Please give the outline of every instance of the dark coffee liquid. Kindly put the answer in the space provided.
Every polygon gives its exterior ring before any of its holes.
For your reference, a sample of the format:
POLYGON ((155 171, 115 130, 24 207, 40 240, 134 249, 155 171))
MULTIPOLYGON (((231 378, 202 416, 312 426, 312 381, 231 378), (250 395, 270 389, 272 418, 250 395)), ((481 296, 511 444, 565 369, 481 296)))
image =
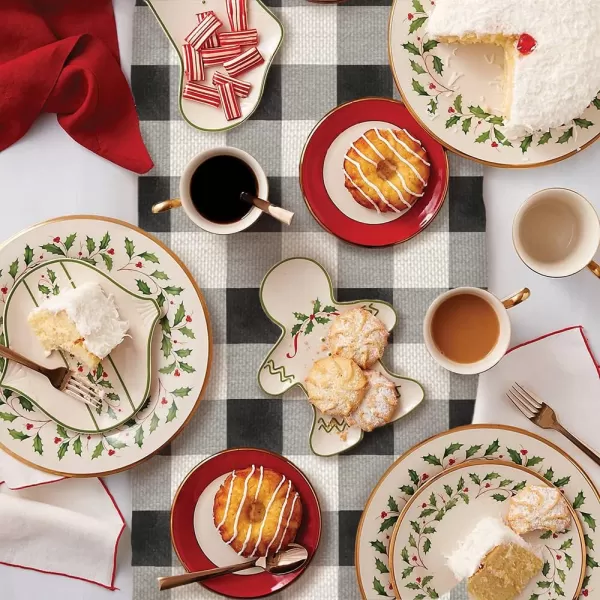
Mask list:
POLYGON ((209 158, 199 166, 192 176, 190 184, 190 196, 195 207, 202 216, 215 223, 232 223, 240 220, 252 209, 251 205, 244 202, 239 198, 243 191, 257 196, 258 184, 253 171, 244 161, 234 156, 223 155, 209 158))

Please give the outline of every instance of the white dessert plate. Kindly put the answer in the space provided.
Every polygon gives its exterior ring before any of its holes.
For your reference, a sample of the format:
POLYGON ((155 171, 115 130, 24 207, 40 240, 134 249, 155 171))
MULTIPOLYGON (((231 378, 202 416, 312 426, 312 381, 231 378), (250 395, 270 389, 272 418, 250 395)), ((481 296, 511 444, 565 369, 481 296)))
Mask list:
MULTIPOLYGON (((458 544, 484 517, 504 518, 508 509, 508 500, 527 485, 551 485, 543 476, 521 465, 507 463, 503 461, 483 459, 453 466, 427 482, 410 499, 400 514, 391 537, 389 560, 391 582, 397 595, 404 600, 421 600, 425 597, 434 598, 447 594, 459 584, 447 564, 447 558, 456 548, 458 544)), ((566 532, 556 534, 546 531, 531 532, 522 537, 538 548, 544 562, 542 570, 519 595, 519 600, 544 597, 553 598, 558 597, 577 598, 580 594, 586 568, 586 555, 583 529, 574 509, 570 506, 572 514, 572 525, 566 532)))
POLYGON ((416 119, 430 134, 447 148, 466 157, 491 166, 521 168, 534 167, 563 160, 593 143, 600 134, 600 98, 590 99, 590 106, 580 117, 562 127, 509 140, 506 135, 502 113, 504 98, 502 86, 504 57, 502 48, 490 45, 454 45, 440 44, 428 38, 427 31, 428 16, 436 0, 394 0, 389 23, 388 44, 390 63, 397 86, 407 107, 416 119))
POLYGON ((120 396, 106 398, 117 418, 113 419, 105 405, 101 415, 93 415, 101 428, 112 420, 115 424, 108 430, 83 434, 69 426, 86 414, 67 397, 58 397, 27 371, 0 359, 0 370, 4 378, 0 386, 0 447, 16 458, 39 469, 66 476, 97 476, 128 469, 156 452, 176 435, 191 417, 199 403, 209 370, 212 350, 210 327, 204 300, 191 275, 181 261, 158 240, 128 223, 102 217, 72 216, 42 223, 17 235, 0 246, 0 304, 4 313, 0 320, 0 343, 7 343, 23 354, 49 365, 64 364, 58 355, 46 359, 26 320, 27 314, 45 295, 65 286, 91 280, 98 281, 106 292, 114 294, 120 314, 132 324, 131 335, 102 364, 102 369, 90 375, 108 392, 120 396), (132 414, 122 424, 118 407, 132 414), (160 327, 151 335, 155 320, 159 317, 160 327), (129 391, 133 407, 129 403, 125 389, 129 391))
POLYGON ((151 378, 151 353, 153 332, 162 312, 154 298, 133 293, 93 266, 81 260, 62 258, 42 263, 26 271, 15 283, 7 297, 4 307, 4 329, 5 345, 43 366, 50 368, 66 366, 93 384, 102 395, 102 405, 95 409, 54 388, 46 377, 11 360, 6 360, 0 373, 0 384, 34 405, 63 428, 84 433, 97 433, 109 431, 123 424, 142 408, 148 396, 151 378), (120 318, 130 323, 127 338, 92 372, 67 353, 54 352, 48 357, 27 321, 28 315, 47 298, 87 282, 97 282, 106 294, 114 297, 120 318))
MULTIPOLYGON (((342 312, 358 307, 364 308, 381 320, 390 332, 397 322, 397 316, 392 306, 386 302, 375 300, 360 300, 349 302, 338 302, 334 297, 331 279, 323 267, 313 260, 306 258, 291 258, 278 263, 265 275, 260 290, 260 300, 266 315, 281 328, 282 332, 278 341, 264 360, 258 372, 258 384, 269 395, 278 396, 298 385, 305 393, 304 380, 315 361, 329 355, 324 340, 333 318, 342 312)), ((312 451, 319 456, 331 456, 347 450, 360 442, 365 433, 357 426, 351 427, 342 419, 326 416, 310 404, 314 414, 309 440, 312 451)), ((379 361, 371 368, 379 371, 395 383, 401 400, 391 422, 404 417, 420 404, 424 398, 424 390, 418 382, 392 373, 379 361)))
MULTIPOLYGON (((359 586, 363 600, 373 600, 379 597, 413 599, 422 593, 428 598, 437 599, 430 584, 432 592, 418 592, 405 587, 408 582, 417 583, 415 578, 421 576, 421 585, 424 577, 413 570, 402 580, 403 569, 414 565, 407 565, 399 571, 400 596, 396 593, 390 579, 390 566, 389 548, 391 535, 402 511, 413 496, 432 478, 470 460, 501 461, 528 468, 561 489, 577 514, 583 529, 586 548, 586 572, 582 584, 582 596, 587 596, 597 586, 599 562, 596 549, 600 546, 600 529, 596 526, 600 515, 600 495, 587 475, 576 462, 561 449, 537 435, 513 427, 498 425, 471 425, 447 431, 424 441, 406 452, 385 472, 368 499, 358 527, 355 550, 355 562, 359 586)), ((457 506, 448 519, 455 519, 457 506)), ((573 559, 573 549, 565 550, 573 559)), ((492 479, 490 483, 498 483, 502 479, 492 479)), ((418 506, 428 501, 427 496, 418 506)), ((514 477, 520 482, 524 477, 514 477)), ((475 501, 468 506, 473 509, 475 501)), ((415 553, 409 555, 410 562, 415 553)), ((436 592, 441 596, 441 588, 436 592)), ((567 559, 561 556, 566 565, 567 559)))
MULTIPOLYGON (((248 27, 258 30, 259 40, 258 49, 265 60, 263 64, 242 75, 240 79, 252 84, 252 91, 248 97, 240 99, 242 117, 228 122, 221 107, 214 107, 182 98, 185 80, 181 47, 185 38, 197 23, 196 13, 213 11, 223 24, 223 30, 230 31, 225 0, 145 0, 148 4, 174 48, 180 64, 179 109, 184 119, 192 126, 205 131, 220 131, 230 129, 246 121, 259 106, 263 93, 268 73, 273 60, 283 41, 283 25, 275 15, 259 0, 248 0, 248 27)), ((212 67, 206 70, 206 80, 201 84, 211 86, 213 73, 218 70, 224 71, 222 67, 212 67)))

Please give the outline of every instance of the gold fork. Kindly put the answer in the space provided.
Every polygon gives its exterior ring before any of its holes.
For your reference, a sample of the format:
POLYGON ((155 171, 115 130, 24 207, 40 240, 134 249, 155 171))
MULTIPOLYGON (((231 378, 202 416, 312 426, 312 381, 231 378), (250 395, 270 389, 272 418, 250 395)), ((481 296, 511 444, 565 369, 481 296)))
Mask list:
POLYGON ((22 355, 7 347, 0 345, 0 355, 10 360, 14 361, 47 377, 53 387, 58 390, 67 394, 77 400, 97 409, 102 406, 102 400, 97 390, 85 380, 79 377, 67 367, 61 367, 52 369, 46 368, 30 360, 22 355))
POLYGON ((600 455, 590 448, 561 425, 554 410, 544 402, 540 401, 516 382, 506 394, 507 396, 515 406, 524 416, 543 429, 552 429, 558 431, 573 443, 591 459, 600 466, 600 455))

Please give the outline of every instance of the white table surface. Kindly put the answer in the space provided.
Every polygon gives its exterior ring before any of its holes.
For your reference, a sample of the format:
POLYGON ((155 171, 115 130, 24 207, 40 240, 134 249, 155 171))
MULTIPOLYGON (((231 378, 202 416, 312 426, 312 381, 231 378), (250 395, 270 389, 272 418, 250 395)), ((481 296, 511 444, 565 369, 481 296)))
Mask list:
MULTIPOLYGON (((511 228, 513 216, 522 202, 537 189, 554 186, 569 187, 585 195, 600 210, 600 143, 581 154, 557 165, 536 169, 516 170, 486 168, 484 183, 484 196, 486 204, 489 290, 502 298, 525 286, 531 289, 532 297, 524 304, 512 310, 513 344, 571 325, 583 325, 596 353, 600 357, 600 321, 597 308, 600 304, 600 281, 588 271, 563 280, 550 280, 537 275, 522 264, 512 246, 511 228)), ((6 239, 22 229, 42 220, 68 214, 96 213, 115 217, 137 223, 137 193, 136 176, 94 155, 73 142, 57 124, 54 116, 47 115, 39 119, 24 139, 0 154, 0 193, 4 212, 0 224, 0 239, 6 239)), ((38 597, 47 600, 82 598, 89 600, 130 600, 132 595, 131 547, 130 540, 131 512, 131 490, 129 474, 125 473, 105 479, 127 521, 128 528, 120 543, 116 584, 118 591, 110 592, 99 587, 62 577, 51 576, 0 565, 1 597, 7 600, 38 597)), ((130 72, 133 0, 114 0, 123 69, 130 72)))

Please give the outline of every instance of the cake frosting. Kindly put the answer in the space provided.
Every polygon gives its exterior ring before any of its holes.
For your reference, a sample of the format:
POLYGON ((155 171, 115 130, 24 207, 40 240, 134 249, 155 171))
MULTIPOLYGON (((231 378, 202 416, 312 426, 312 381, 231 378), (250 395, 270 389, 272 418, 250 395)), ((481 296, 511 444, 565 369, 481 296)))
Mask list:
POLYGON ((507 133, 514 136, 561 126, 582 115, 600 90, 600 43, 600 2, 595 0, 437 0, 428 22, 429 37, 442 41, 474 43, 495 43, 505 46, 507 63, 507 133))
POLYGON ((480 521, 471 532, 461 541, 456 549, 447 559, 447 564, 459 581, 470 577, 476 573, 485 557, 496 547, 508 544, 514 544, 526 549, 535 554, 535 550, 523 539, 508 527, 499 519, 491 517, 486 517, 480 521))
POLYGON ((75 288, 64 291, 55 296, 51 296, 32 312, 33 315, 45 311, 55 314, 64 311, 73 323, 83 339, 83 344, 87 351, 101 359, 105 358, 113 349, 123 341, 129 327, 129 323, 120 319, 113 296, 106 296, 98 282, 86 282, 75 288))

